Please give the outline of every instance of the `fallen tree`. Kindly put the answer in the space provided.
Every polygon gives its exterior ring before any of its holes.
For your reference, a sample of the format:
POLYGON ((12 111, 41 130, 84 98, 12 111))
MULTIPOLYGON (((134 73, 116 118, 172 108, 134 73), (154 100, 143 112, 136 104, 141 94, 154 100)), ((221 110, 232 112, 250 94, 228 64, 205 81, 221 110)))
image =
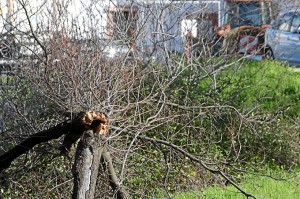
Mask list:
POLYGON ((108 174, 110 185, 118 198, 126 198, 126 193, 121 187, 114 168, 110 154, 107 148, 106 137, 108 131, 109 125, 107 116, 101 112, 90 111, 85 113, 79 113, 77 117, 71 120, 67 120, 51 128, 32 135, 16 146, 7 152, 0 156, 0 173, 5 169, 7 169, 15 159, 24 154, 38 144, 52 140, 60 137, 66 134, 61 151, 62 153, 66 153, 70 150, 71 146, 77 142, 79 138, 81 138, 78 144, 76 152, 76 156, 72 171, 74 178, 73 198, 87 198, 89 199, 94 198, 97 179, 99 168, 100 165, 104 167, 103 170, 108 172, 108 174))
POLYGON ((35 146, 41 143, 56 139, 64 135, 66 135, 64 143, 64 146, 62 146, 62 150, 69 148, 72 144, 76 142, 83 133, 85 129, 81 122, 80 122, 84 113, 80 113, 77 117, 71 120, 67 120, 51 128, 41 131, 30 136, 12 149, 0 156, 0 172, 3 170, 8 168, 14 160, 31 149, 35 146))
MULTIPOLYGON (((45 142, 58 138, 63 135, 66 135, 61 150, 62 153, 67 153, 71 146, 77 142, 79 138, 81 138, 78 144, 72 171, 74 179, 74 184, 72 198, 84 198, 93 199, 95 196, 95 192, 99 167, 102 166, 104 171, 108 172, 109 183, 113 191, 117 198, 128 198, 128 195, 120 183, 115 171, 110 154, 107 148, 106 136, 108 132, 109 124, 107 116, 101 112, 90 111, 85 113, 79 113, 77 117, 71 120, 67 120, 49 129, 34 134, 4 154, 0 156, 0 173, 9 167, 14 160, 31 149, 36 145, 45 142)), ((235 187, 248 198, 254 198, 256 197, 246 192, 241 188, 223 172, 218 169, 210 168, 205 162, 189 153, 183 149, 169 142, 140 135, 135 138, 149 142, 166 146, 171 148, 190 159, 191 161, 199 163, 204 169, 214 174, 219 175, 235 187)), ((119 130, 115 127, 112 127, 116 130, 119 130)), ((132 134, 131 132, 127 132, 128 134, 132 134)))

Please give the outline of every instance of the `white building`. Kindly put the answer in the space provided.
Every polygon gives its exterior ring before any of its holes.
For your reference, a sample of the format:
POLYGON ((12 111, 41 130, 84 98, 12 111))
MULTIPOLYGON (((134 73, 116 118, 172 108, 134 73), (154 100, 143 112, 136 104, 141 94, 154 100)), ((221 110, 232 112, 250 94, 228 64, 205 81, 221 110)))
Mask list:
POLYGON ((186 35, 190 30, 193 37, 199 37, 199 34, 205 34, 212 33, 214 26, 220 26, 222 23, 222 1, 211 1, 207 0, 186 1, 152 0, 153 1, 139 0, 132 1, 124 0, 72 0, 68 1, 62 0, 36 0, 34 1, 26 0, 24 5, 15 0, 8 0, 5 2, 1 2, 0 34, 6 34, 11 28, 16 32, 23 32, 27 33, 33 31, 38 33, 45 32, 55 32, 60 31, 71 37, 79 39, 97 38, 107 40, 121 40, 125 41, 130 45, 143 51, 155 48, 164 48, 170 51, 183 52, 185 49, 185 41, 186 35))

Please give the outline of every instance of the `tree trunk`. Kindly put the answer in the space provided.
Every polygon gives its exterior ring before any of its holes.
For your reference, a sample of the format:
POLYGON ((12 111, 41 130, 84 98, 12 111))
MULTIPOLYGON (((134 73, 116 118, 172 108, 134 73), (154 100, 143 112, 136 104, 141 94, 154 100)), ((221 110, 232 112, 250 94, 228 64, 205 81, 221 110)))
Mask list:
POLYGON ((93 199, 95 195, 95 190, 97 179, 99 168, 100 161, 104 146, 105 146, 105 139, 103 139, 103 135, 98 134, 93 132, 92 130, 84 131, 83 137, 78 144, 76 153, 75 162, 73 167, 74 185, 73 194, 72 199, 93 199))

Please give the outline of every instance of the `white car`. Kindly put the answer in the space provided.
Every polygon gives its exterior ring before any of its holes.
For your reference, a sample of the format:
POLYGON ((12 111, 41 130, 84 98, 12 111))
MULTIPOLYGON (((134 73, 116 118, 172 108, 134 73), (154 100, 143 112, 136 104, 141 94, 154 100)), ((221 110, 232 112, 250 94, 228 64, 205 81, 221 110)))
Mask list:
POLYGON ((293 65, 300 66, 300 12, 289 12, 279 16, 276 20, 274 20, 266 30, 265 39, 265 54, 266 58, 270 59, 274 59, 288 62, 288 64, 293 65))

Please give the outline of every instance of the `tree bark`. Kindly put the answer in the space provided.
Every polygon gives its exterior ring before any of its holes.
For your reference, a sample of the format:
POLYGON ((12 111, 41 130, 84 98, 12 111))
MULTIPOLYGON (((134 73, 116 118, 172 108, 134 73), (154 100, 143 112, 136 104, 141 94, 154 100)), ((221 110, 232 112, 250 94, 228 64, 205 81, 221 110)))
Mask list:
POLYGON ((84 132, 83 137, 78 144, 76 153, 75 162, 73 166, 73 170, 72 170, 74 178, 73 199, 94 199, 95 195, 95 190, 97 179, 100 162, 101 157, 105 144, 105 140, 101 134, 95 133, 91 130, 89 130, 84 132))

